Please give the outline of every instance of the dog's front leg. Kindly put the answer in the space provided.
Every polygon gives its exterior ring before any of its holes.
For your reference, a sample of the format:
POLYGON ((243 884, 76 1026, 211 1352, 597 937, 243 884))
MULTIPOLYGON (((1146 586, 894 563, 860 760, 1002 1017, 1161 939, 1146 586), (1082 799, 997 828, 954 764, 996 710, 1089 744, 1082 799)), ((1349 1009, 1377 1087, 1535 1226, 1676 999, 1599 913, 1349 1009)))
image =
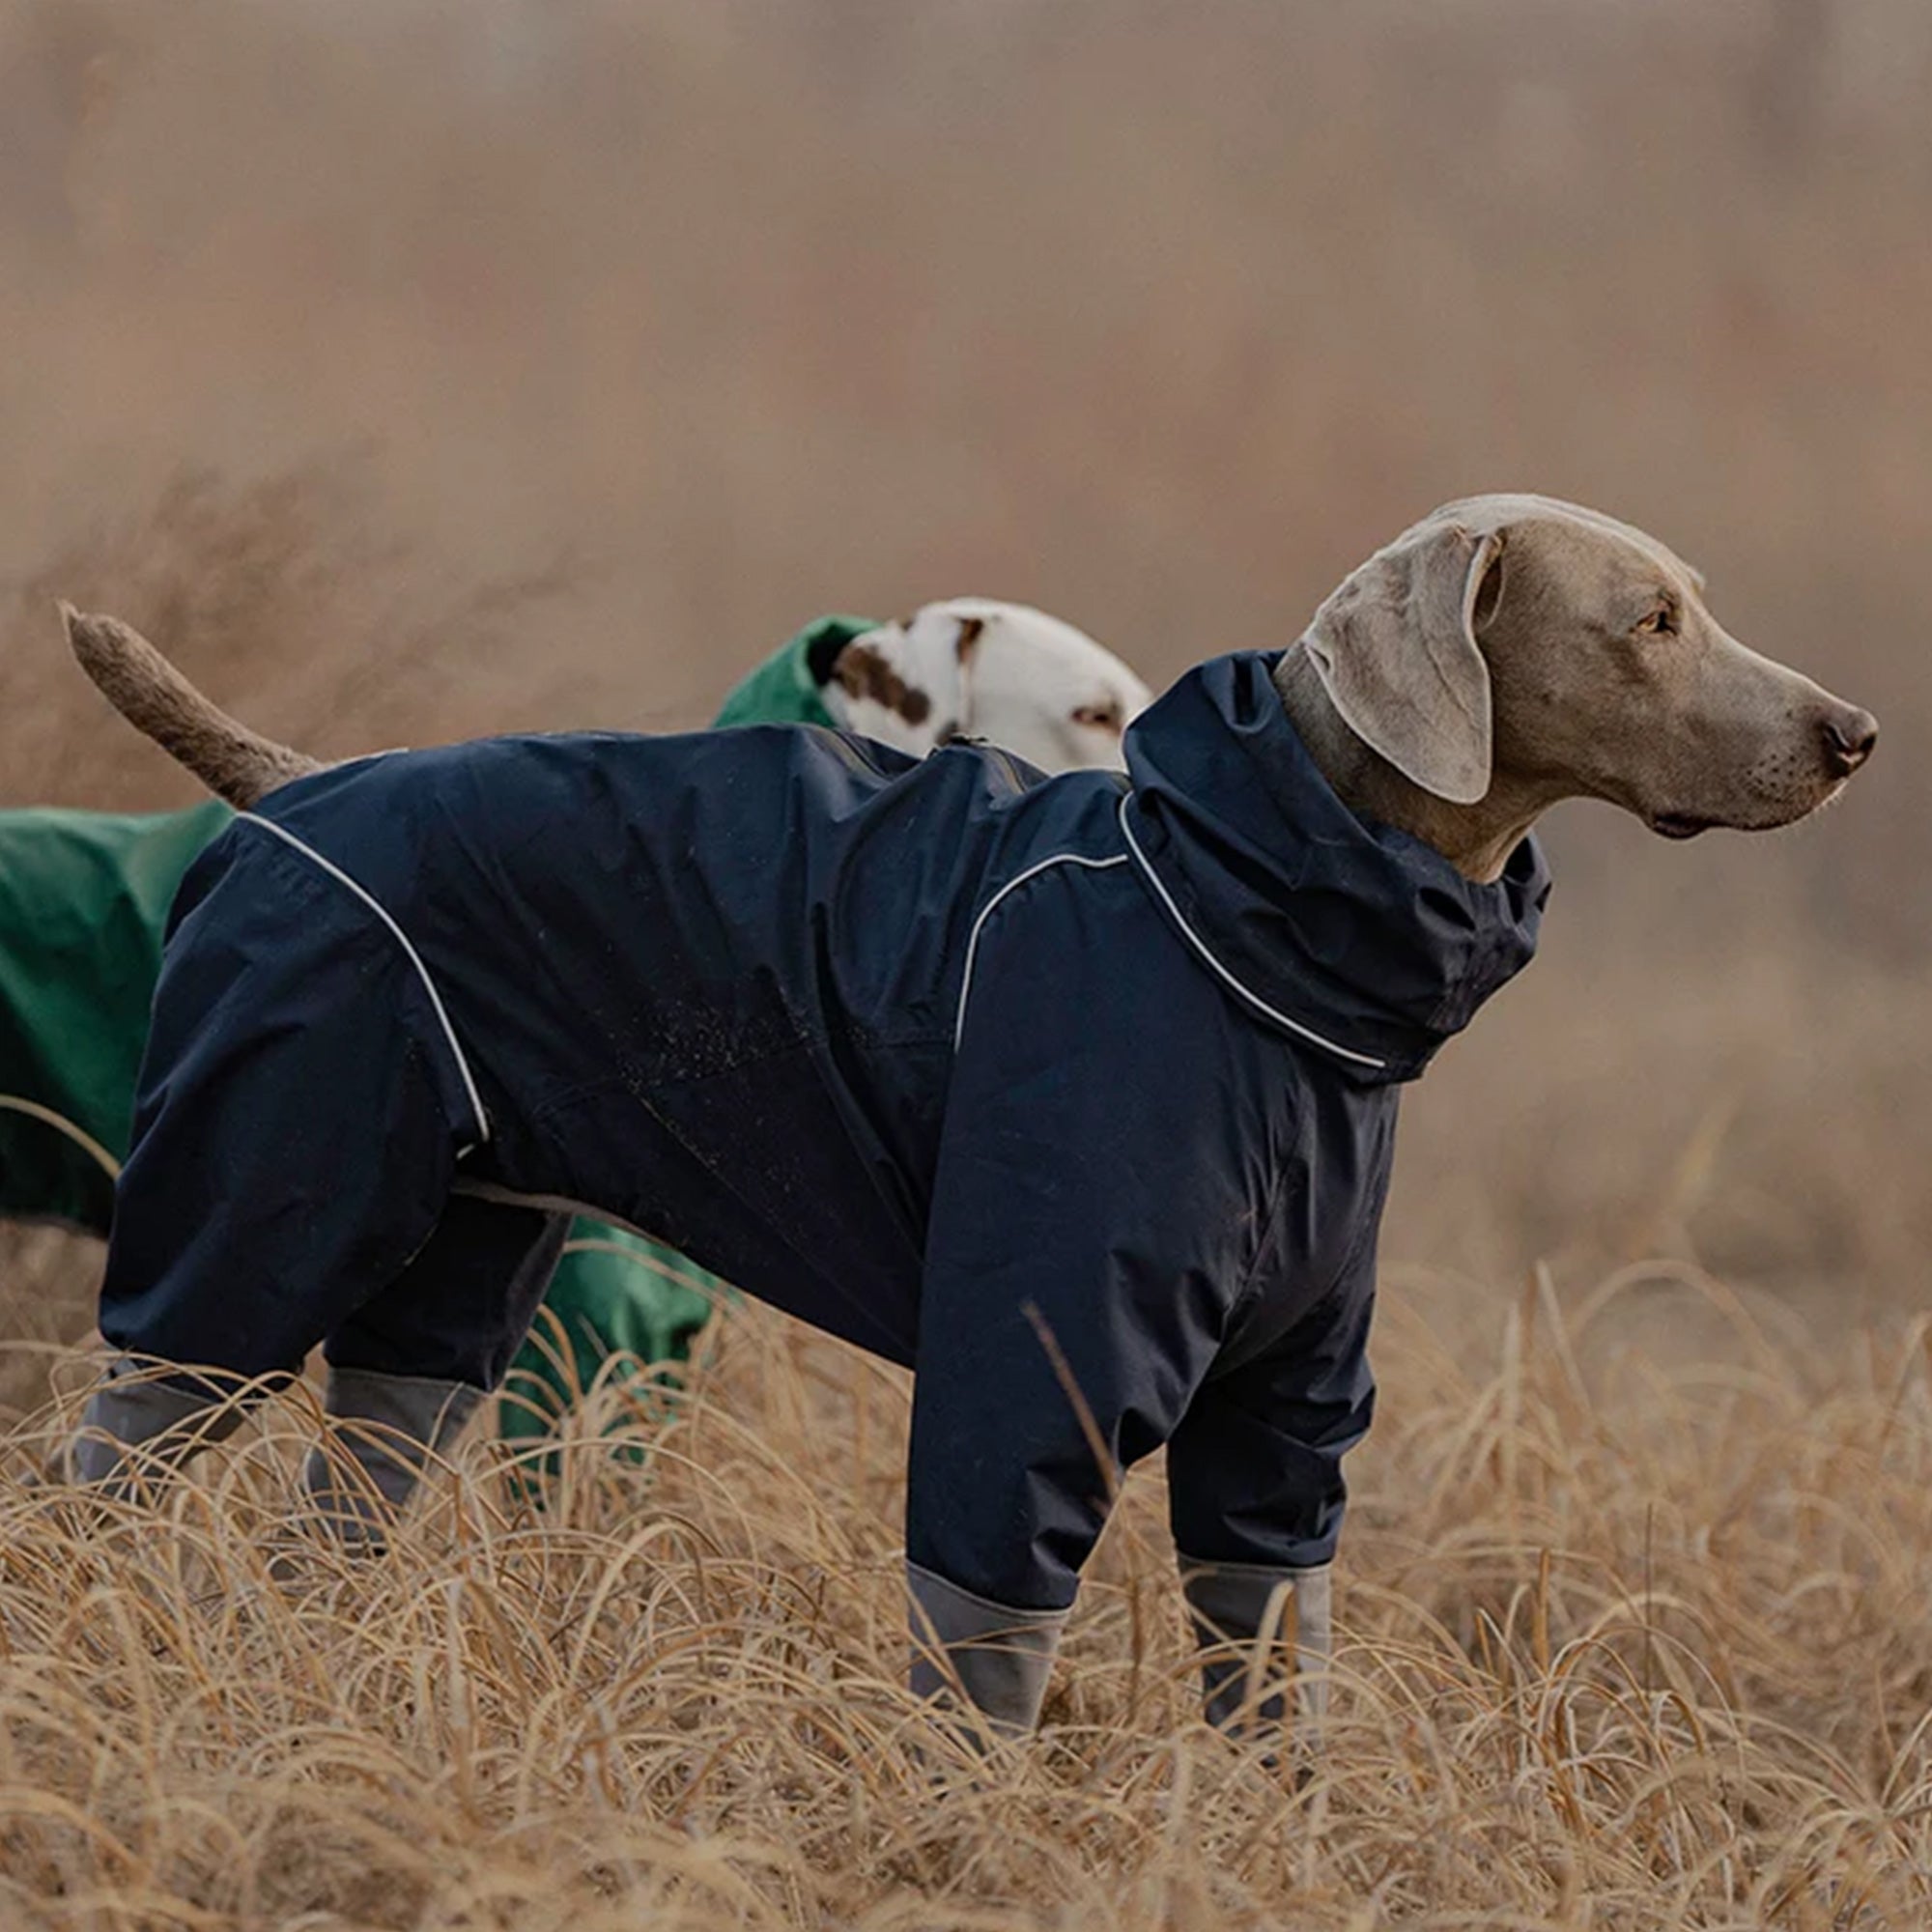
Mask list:
POLYGON ((1332 1567, 1284 1568, 1238 1564, 1192 1564, 1184 1566, 1183 1591, 1197 1640, 1201 1647, 1205 1710, 1210 1723, 1234 1736, 1278 1733, 1288 1714, 1288 1683, 1293 1685, 1294 1736, 1303 1762, 1313 1751, 1329 1702, 1329 1665, 1332 1653, 1332 1567))
POLYGON ((920 1698, 956 1704, 963 1694, 968 1723, 982 1732, 982 1745, 1025 1736, 1035 1728, 1068 1612, 1017 1609, 973 1594, 910 1562, 907 1567, 909 1621, 914 1649, 910 1687, 920 1698))

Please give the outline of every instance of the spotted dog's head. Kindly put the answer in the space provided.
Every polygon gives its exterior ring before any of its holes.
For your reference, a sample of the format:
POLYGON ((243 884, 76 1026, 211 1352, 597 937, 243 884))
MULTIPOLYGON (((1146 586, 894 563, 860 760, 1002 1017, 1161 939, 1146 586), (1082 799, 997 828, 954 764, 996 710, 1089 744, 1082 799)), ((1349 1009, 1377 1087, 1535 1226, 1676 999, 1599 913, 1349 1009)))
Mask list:
POLYGON ((955 737, 983 739, 1050 773, 1086 767, 1122 768, 1123 727, 1150 702, 1151 691, 1124 664, 1075 627, 1029 607, 978 598, 958 598, 926 605, 908 619, 877 627, 852 640, 837 658, 827 695, 829 707, 842 725, 918 756, 955 737))

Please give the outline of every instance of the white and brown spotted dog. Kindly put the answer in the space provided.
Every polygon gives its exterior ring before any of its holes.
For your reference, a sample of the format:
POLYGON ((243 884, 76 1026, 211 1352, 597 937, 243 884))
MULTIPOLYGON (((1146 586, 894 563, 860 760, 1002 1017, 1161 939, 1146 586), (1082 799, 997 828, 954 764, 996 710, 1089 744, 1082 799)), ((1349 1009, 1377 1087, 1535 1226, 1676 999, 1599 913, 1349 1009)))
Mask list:
POLYGON ((1123 728, 1151 701, 1151 691, 1129 668, 1077 627, 1029 606, 963 596, 928 604, 908 618, 878 627, 848 642, 825 669, 824 699, 839 724, 918 756, 953 738, 985 740, 1050 773, 1087 767, 1122 769, 1123 728))

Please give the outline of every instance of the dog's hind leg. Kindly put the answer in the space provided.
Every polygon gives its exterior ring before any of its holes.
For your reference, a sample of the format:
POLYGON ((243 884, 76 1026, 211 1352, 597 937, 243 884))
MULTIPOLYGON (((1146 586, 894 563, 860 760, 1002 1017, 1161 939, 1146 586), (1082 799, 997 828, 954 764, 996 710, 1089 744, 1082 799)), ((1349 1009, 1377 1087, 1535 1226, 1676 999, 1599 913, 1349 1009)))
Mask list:
POLYGON ((355 1312, 328 1337, 329 1377, 327 1408, 334 1430, 308 1459, 304 1480, 323 1516, 350 1543, 380 1548, 390 1520, 407 1505, 428 1464, 447 1452, 479 1404, 499 1385, 535 1315, 562 1249, 569 1219, 563 1214, 452 1194, 434 1235, 400 1276, 355 1312))
POLYGON ((104 1488, 123 1496, 136 1492, 147 1478, 163 1476, 200 1449, 228 1437, 244 1418, 247 1394, 240 1380, 227 1389, 208 1378, 172 1375, 124 1354, 91 1394, 79 1428, 59 1460, 58 1474, 64 1480, 104 1488))
POLYGON ((99 1483, 182 1459, 218 1425, 213 1413, 239 1382, 254 1391, 298 1373, 308 1350, 401 1276, 436 1232, 463 1147, 478 1137, 478 1122, 418 973, 389 931, 333 879, 251 826, 227 832, 191 874, 156 993, 131 1152, 121 1176, 100 1304, 100 1332, 125 1358, 94 1395, 70 1462, 75 1474, 99 1483), (125 1361, 176 1365, 163 1382, 135 1382, 125 1370, 125 1361))
POLYGON ((377 1553, 386 1547, 389 1529, 408 1505, 429 1465, 452 1449, 486 1392, 458 1380, 331 1368, 326 1396, 329 1435, 309 1453, 302 1478, 321 1523, 352 1548, 377 1553))

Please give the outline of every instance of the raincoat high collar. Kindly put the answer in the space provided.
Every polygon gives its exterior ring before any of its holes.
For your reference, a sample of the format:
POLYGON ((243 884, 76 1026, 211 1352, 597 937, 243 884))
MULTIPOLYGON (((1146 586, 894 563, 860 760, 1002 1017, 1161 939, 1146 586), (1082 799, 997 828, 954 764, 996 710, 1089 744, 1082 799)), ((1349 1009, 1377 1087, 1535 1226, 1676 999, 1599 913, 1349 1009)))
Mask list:
POLYGON ((1412 1079, 1488 998, 1531 959, 1550 881, 1536 838, 1525 837, 1493 885, 1468 881, 1448 860, 1406 832, 1356 817, 1334 793, 1297 734, 1270 679, 1277 654, 1238 653, 1208 661, 1189 671, 1126 731, 1125 750, 1132 789, 1122 819, 1166 913, 1244 1002, 1286 1031, 1324 1046, 1358 1077, 1374 1083, 1412 1079))

